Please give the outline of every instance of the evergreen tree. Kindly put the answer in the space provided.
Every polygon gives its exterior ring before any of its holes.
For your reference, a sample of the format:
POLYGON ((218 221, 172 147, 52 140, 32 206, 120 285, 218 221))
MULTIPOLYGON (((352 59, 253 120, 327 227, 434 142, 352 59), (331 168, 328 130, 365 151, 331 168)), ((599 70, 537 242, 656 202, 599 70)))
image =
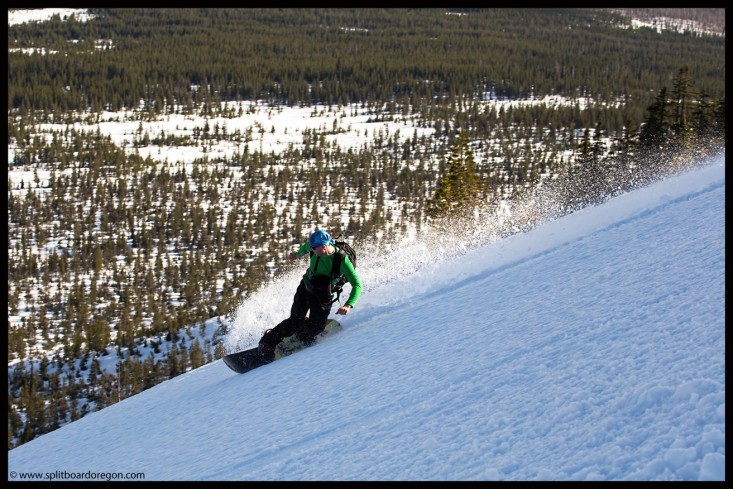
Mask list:
POLYGON ((667 112, 669 104, 666 87, 662 87, 654 102, 647 107, 648 115, 646 122, 642 126, 639 136, 640 143, 646 147, 659 147, 667 140, 667 136, 669 129, 669 124, 667 112))
POLYGON ((191 345, 189 353, 190 359, 190 364, 193 369, 197 368, 203 365, 205 361, 204 353, 197 338, 191 345))
POLYGON ((461 131, 457 139, 451 148, 446 174, 438 182, 434 197, 428 203, 428 215, 434 218, 444 216, 451 216, 456 214, 467 206, 477 203, 479 198, 479 179, 476 173, 473 154, 469 147, 465 132, 461 131))
POLYGON ((687 138, 689 123, 688 117, 694 100, 698 95, 692 83, 688 66, 680 69, 672 84, 672 90, 670 103, 673 109, 673 119, 671 125, 671 129, 676 139, 684 142, 687 138))
POLYGON ((179 356, 180 356, 179 350, 177 344, 173 342, 168 356, 169 378, 172 378, 184 372, 181 368, 179 356))

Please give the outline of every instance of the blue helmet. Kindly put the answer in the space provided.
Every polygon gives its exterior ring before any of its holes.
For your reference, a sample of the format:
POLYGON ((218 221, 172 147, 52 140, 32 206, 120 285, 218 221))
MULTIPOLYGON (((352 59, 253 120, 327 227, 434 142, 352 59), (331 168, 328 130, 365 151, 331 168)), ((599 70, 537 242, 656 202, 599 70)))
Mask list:
POLYGON ((315 247, 326 245, 335 244, 335 242, 327 232, 319 230, 310 235, 309 240, 310 246, 315 247))

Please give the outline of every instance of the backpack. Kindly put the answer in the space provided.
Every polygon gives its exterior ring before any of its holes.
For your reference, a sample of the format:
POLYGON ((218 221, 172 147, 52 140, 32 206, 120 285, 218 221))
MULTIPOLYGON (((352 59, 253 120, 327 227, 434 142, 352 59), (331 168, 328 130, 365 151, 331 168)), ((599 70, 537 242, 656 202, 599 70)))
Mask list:
MULTIPOLYGON (((346 241, 340 240, 335 240, 335 244, 340 250, 334 258, 332 265, 331 277, 338 277, 333 287, 333 290, 336 294, 336 298, 332 302, 340 301, 340 294, 343 290, 343 286, 347 281, 346 277, 340 272, 340 266, 347 254, 355 270, 356 266, 356 253, 352 246, 349 245, 346 241)), ((337 239, 342 237, 340 234, 337 239)))

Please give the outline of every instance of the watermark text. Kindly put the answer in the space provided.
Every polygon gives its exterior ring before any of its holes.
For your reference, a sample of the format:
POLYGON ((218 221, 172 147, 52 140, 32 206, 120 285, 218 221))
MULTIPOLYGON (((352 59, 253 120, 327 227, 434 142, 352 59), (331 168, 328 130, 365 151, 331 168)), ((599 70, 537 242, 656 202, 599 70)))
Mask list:
POLYGON ((93 480, 102 481, 125 480, 145 480, 145 474, 140 472, 105 472, 99 471, 71 472, 64 470, 58 470, 51 472, 23 472, 9 471, 9 480, 45 480, 49 481, 60 480, 93 480))

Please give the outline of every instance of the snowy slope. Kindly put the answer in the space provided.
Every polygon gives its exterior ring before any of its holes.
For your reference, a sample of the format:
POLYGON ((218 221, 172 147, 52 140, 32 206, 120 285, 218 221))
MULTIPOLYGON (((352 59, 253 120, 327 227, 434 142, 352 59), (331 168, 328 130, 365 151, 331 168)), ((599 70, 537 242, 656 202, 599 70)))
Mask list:
MULTIPOLYGON (((367 288, 353 312, 343 320, 345 332, 315 347, 241 376, 233 373, 218 360, 38 438, 7 453, 10 481, 32 473, 103 479, 111 474, 144 473, 145 480, 302 479, 344 480, 469 479, 526 480, 646 479, 723 480, 725 460, 725 173, 723 156, 702 168, 668 180, 453 258, 453 243, 429 244, 439 264, 422 266, 413 275, 367 288)), ((379 277, 364 264, 362 280, 379 284, 379 277)), ((288 281, 279 284, 288 303, 294 290, 288 281)))

